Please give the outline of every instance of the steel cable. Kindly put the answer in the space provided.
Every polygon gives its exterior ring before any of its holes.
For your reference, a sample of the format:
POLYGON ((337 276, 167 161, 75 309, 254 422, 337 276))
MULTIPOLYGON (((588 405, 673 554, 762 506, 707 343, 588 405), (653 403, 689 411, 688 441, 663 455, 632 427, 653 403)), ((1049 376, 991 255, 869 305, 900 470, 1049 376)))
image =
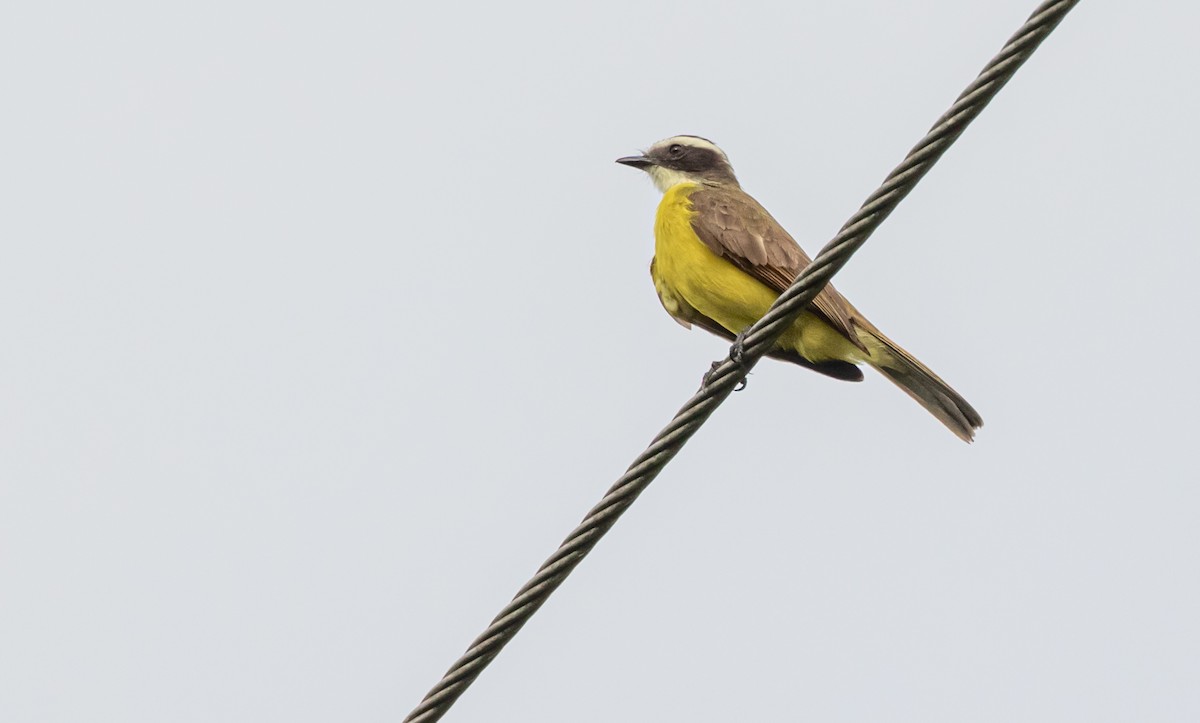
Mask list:
POLYGON ((1042 3, 924 137, 763 316, 744 336, 740 363, 728 358, 712 369, 705 386, 690 399, 567 538, 419 704, 406 718, 404 723, 431 723, 440 719, 466 689, 558 587, 616 521, 717 408, 803 310, 917 184, 1079 0, 1052 0, 1042 3))

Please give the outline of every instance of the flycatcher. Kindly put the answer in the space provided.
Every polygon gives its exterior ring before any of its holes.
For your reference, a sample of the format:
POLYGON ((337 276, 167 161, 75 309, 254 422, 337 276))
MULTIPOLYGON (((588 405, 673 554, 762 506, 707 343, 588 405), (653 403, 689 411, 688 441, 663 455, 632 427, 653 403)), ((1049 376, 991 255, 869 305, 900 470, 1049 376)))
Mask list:
MULTIPOLYGON (((751 326, 811 261, 785 229, 753 198, 742 190, 726 154, 710 140, 683 134, 657 142, 642 155, 619 158, 616 162, 646 171, 662 194, 655 222, 655 255, 649 268, 659 299, 667 312, 687 329, 694 325, 731 340, 751 326)), ((839 380, 862 381, 861 362, 875 368, 923 406, 960 438, 969 443, 983 420, 969 403, 922 363, 884 335, 829 284, 779 339, 768 356, 795 363, 839 380)))

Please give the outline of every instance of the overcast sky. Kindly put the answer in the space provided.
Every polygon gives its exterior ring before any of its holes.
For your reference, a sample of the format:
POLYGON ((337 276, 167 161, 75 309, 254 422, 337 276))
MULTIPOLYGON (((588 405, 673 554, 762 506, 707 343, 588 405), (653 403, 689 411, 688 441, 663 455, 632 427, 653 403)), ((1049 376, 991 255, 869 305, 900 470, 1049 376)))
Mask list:
MULTIPOLYGON (((13 3, 0 22, 0 719, 6 723, 400 721, 687 398, 726 342, 676 325, 661 309, 647 275, 657 194, 645 176, 612 161, 678 132, 707 136, 727 150, 745 186, 813 253, 833 234, 1032 11, 1035 0, 792 2, 609 2, 593 7, 519 0, 506 3, 13 3)), ((1196 721, 1200 716, 1200 476, 1196 465, 1200 291, 1195 217, 1200 118, 1195 2, 1083 2, 836 280, 839 289, 879 326, 956 387, 987 420, 969 447, 876 373, 856 386, 764 361, 452 710, 446 721, 1196 721)))

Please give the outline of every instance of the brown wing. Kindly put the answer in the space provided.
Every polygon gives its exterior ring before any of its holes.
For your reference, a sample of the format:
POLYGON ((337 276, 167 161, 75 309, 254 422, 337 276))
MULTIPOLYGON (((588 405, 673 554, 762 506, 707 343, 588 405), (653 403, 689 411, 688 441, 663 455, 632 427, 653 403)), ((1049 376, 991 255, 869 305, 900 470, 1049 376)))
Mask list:
MULTIPOLYGON (((754 199, 739 189, 722 186, 706 186, 692 193, 690 200, 696 213, 692 221, 693 229, 704 244, 713 251, 778 293, 782 293, 811 260, 781 225, 754 199)), ((811 308, 850 341, 866 351, 854 329, 854 309, 831 285, 827 285, 813 301, 811 308)))

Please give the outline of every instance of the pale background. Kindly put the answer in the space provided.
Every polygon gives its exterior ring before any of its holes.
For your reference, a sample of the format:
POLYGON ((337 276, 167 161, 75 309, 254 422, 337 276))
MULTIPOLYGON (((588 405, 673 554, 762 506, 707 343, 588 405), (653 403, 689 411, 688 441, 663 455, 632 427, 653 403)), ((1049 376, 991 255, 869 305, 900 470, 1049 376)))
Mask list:
MULTIPOLYGON (((10 3, 0 24, 0 194, 0 721, 399 721, 686 399, 725 343, 674 324, 659 307, 647 275, 656 192, 642 175, 611 161, 677 132, 707 135, 728 150, 745 184, 812 252, 827 240, 1027 16, 1034 0, 854 2, 378 3, 10 3)), ((987 419, 976 445, 965 446, 877 374, 860 385, 840 384, 789 365, 765 361, 449 714, 452 721, 1194 721, 1200 719, 1200 506, 1197 465, 1197 127, 1196 3, 1088 1, 1080 6, 838 278, 840 288, 879 325, 955 385, 987 419)))

